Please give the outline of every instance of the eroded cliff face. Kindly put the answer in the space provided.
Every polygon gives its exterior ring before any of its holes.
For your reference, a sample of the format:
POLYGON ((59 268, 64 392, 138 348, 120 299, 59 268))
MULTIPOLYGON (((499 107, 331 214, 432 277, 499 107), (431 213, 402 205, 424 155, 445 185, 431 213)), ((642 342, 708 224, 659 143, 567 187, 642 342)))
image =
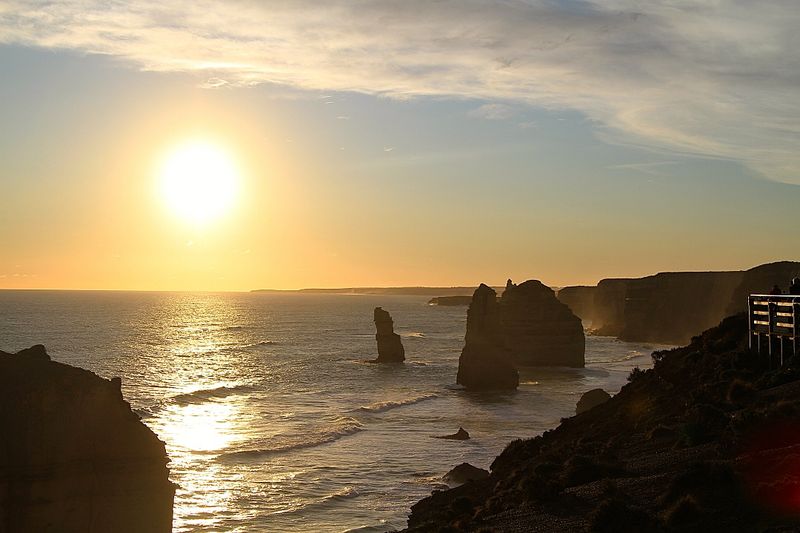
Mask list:
POLYGON ((556 294, 558 300, 568 306, 572 312, 581 319, 585 327, 591 324, 595 321, 594 312, 595 306, 594 301, 597 288, 594 286, 568 286, 560 289, 556 294))
POLYGON ((622 328, 618 335, 622 340, 678 344, 688 343, 692 337, 719 323, 724 316, 732 293, 741 280, 743 274, 738 271, 728 272, 691 272, 663 273, 628 281, 626 288, 622 328))
POLYGON ((405 359, 405 353, 400 336, 393 331, 393 321, 389 313, 380 307, 374 308, 374 320, 376 327, 376 337, 378 357, 373 361, 379 363, 402 363, 405 359))
POLYGON ((171 532, 172 510, 175 487, 168 479, 167 458, 164 445, 141 421, 122 397, 119 377, 108 381, 86 370, 51 361, 43 346, 38 345, 14 354, 0 352, 0 531, 13 532, 162 532, 171 532))
POLYGON ((747 310, 747 295, 755 293, 768 293, 774 285, 778 285, 785 294, 792 278, 800 277, 800 262, 783 261, 757 266, 744 272, 740 282, 731 295, 727 308, 727 313, 731 314, 747 310))
POLYGON ((482 283, 474 293, 467 314, 467 324, 464 347, 460 357, 456 382, 471 390, 515 390, 519 383, 519 376, 510 359, 510 354, 504 343, 500 319, 500 310, 497 300, 496 292, 482 283))
POLYGON ((596 333, 601 335, 618 336, 624 327, 624 312, 627 287, 631 279, 602 279, 597 285, 594 298, 594 320, 592 326, 596 333))
POLYGON ((554 291, 537 280, 530 280, 515 286, 510 279, 499 302, 503 342, 510 353, 511 359, 516 366, 559 366, 584 367, 585 339, 581 320, 563 303, 556 298, 554 291))

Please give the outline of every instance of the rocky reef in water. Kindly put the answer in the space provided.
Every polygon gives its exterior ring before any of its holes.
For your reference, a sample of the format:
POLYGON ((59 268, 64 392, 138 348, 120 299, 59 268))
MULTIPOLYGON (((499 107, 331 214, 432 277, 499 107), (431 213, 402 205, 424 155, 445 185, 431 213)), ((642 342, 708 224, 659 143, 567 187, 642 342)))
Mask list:
POLYGON ((510 360, 510 353, 505 346, 500 321, 500 310, 497 300, 496 291, 482 283, 474 292, 467 313, 467 322, 464 348, 459 359, 457 382, 470 390, 515 390, 519 383, 519 375, 510 360))
POLYGON ((122 397, 119 377, 107 381, 88 371, 52 361, 43 346, 37 345, 14 354, 0 352, 0 531, 17 532, 51 531, 64 532, 170 532, 172 527, 172 509, 175 487, 168 479, 167 458, 164 445, 141 421, 122 397))
POLYGON ((393 321, 391 315, 380 307, 374 308, 374 320, 376 328, 376 337, 378 356, 373 362, 380 363, 402 363, 405 359, 405 352, 399 335, 394 332, 393 327, 393 321))
POLYGON ((557 366, 584 367, 585 339, 581 320, 568 307, 556 298, 554 291, 537 280, 529 280, 516 286, 509 279, 506 288, 499 302, 503 342, 509 351, 512 362, 518 366, 557 366))
POLYGON ((786 289, 790 279, 800 275, 800 263, 786 261, 762 265, 745 271, 701 272, 667 272, 636 279, 603 279, 594 287, 564 287, 558 293, 559 299, 566 304, 593 329, 595 334, 616 336, 624 340, 673 344, 687 343, 693 335, 718 323, 723 317, 746 309, 746 298, 749 293, 768 292, 775 284, 786 289))
POLYGON ((800 357, 793 358, 785 368, 771 370, 765 358, 747 350, 747 317, 736 314, 691 340, 685 347, 654 353, 654 368, 630 373, 629 383, 615 396, 576 416, 563 420, 559 427, 535 438, 513 441, 492 463, 490 476, 447 491, 437 491, 412 507, 407 531, 545 531, 552 532, 597 531, 631 532, 652 531, 800 531, 800 505, 795 496, 800 490, 800 357))

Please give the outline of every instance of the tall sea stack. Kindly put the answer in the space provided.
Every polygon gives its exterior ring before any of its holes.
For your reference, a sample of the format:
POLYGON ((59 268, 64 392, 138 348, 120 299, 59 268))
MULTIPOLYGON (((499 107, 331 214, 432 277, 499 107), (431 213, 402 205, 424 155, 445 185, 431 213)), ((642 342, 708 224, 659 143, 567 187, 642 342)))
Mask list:
POLYGON ((499 303, 504 346, 509 350, 512 362, 518 366, 555 366, 584 367, 585 338, 581 319, 573 314, 569 307, 556 298, 554 291, 537 280, 529 280, 516 286, 509 280, 499 303))
POLYGON ((382 363, 399 363, 405 361, 404 350, 400 336, 393 331, 393 321, 389 313, 380 307, 374 308, 374 320, 376 327, 376 337, 378 353, 378 358, 373 362, 382 363))
POLYGON ((37 345, 16 354, 0 352, 0 531, 116 532, 127 533, 171 531, 172 509, 175 487, 168 479, 167 458, 164 444, 141 421, 122 397, 119 378, 105 380, 86 370, 51 361, 43 346, 37 345))
POLYGON ((467 314, 467 322, 465 344, 459 359, 457 382, 471 390, 515 390, 519 383, 519 375, 510 360, 508 351, 504 345, 501 327, 500 312, 495 291, 482 283, 474 292, 467 314))

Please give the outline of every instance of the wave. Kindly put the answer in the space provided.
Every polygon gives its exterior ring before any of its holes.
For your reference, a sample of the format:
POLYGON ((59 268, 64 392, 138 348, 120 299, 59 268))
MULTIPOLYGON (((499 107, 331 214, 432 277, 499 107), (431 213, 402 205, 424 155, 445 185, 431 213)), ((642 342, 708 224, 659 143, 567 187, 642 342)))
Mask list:
POLYGON ((246 345, 241 346, 242 349, 249 349, 261 347, 268 346, 278 345, 279 343, 277 341, 265 340, 266 341, 262 341, 246 345))
POLYGON ((242 330, 246 328, 246 326, 238 325, 234 325, 232 326, 227 326, 220 329, 223 331, 238 331, 242 330))
POLYGON ((302 434, 282 439, 278 437, 269 440, 278 442, 267 446, 224 453, 219 456, 220 459, 244 459, 261 457, 285 453, 300 449, 310 448, 337 441, 342 438, 356 433, 362 430, 362 424, 356 419, 349 417, 340 417, 332 424, 319 428, 310 428, 302 434))
POLYGON ((623 362, 638 358, 643 357, 647 355, 646 353, 634 350, 629 352, 629 353, 617 358, 609 359, 601 362, 605 363, 616 363, 623 362))
POLYGON ((367 412, 371 413, 384 412, 396 408, 414 404, 439 397, 435 393, 421 396, 397 401, 388 401, 380 402, 360 407, 354 410, 358 412, 367 412))
POLYGON ((203 403, 211 400, 224 398, 232 395, 249 393, 256 390, 256 386, 245 384, 230 386, 222 386, 206 389, 200 389, 172 396, 152 405, 135 409, 134 412, 144 419, 153 417, 160 411, 170 404, 183 406, 203 403))

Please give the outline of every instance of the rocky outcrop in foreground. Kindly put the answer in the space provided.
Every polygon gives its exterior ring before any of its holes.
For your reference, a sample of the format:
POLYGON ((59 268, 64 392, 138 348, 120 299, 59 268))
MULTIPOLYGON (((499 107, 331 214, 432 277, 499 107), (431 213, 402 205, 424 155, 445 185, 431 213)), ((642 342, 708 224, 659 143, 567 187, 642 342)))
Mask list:
POLYGON ((564 304, 556 298, 554 291, 537 280, 530 280, 515 286, 509 279, 506 288, 499 302, 503 340, 505 346, 509 351, 512 362, 519 367, 524 366, 557 366, 584 367, 585 338, 581 320, 564 304))
POLYGON ((652 370, 631 372, 628 384, 611 399, 581 414, 563 421, 559 427, 535 438, 513 441, 492 464, 490 476, 444 492, 436 492, 412 507, 408 532, 447 531, 561 532, 584 531, 632 532, 657 531, 800 531, 800 433, 800 359, 795 358, 783 369, 769 370, 765 359, 747 350, 747 319, 739 314, 698 336, 686 347, 653 353, 655 364, 652 370))
POLYGON ((175 487, 168 479, 167 458, 164 445, 141 421, 122 397, 119 378, 105 380, 88 371, 52 361, 42 345, 38 345, 14 354, 0 352, 0 531, 17 532, 51 531, 56 532, 171 532, 172 510, 175 487))
POLYGON ((474 292, 467 314, 465 345, 460 356, 456 382, 471 390, 515 390, 519 383, 519 375, 510 360, 510 354, 504 345, 500 319, 500 312, 495 291, 482 283, 474 292))
POLYGON ((472 481, 484 479, 488 478, 490 474, 487 470, 476 467, 468 463, 462 463, 452 469, 443 476, 442 480, 450 486, 457 486, 472 481))
POLYGON ((389 313, 380 307, 374 308, 374 320, 376 327, 376 336, 378 356, 373 362, 382 363, 399 363, 405 360, 405 353, 400 336, 393 331, 393 321, 389 313))
POLYGON ((580 414, 608 401, 611 397, 607 392, 600 388, 596 388, 584 393, 580 398, 576 405, 576 414, 580 414))

